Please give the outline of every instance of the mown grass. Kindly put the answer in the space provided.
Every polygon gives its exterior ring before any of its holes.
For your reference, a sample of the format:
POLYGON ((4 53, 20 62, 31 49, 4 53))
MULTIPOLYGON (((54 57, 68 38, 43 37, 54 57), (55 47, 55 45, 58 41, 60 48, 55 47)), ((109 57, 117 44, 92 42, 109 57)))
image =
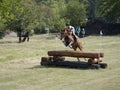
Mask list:
MULTIPOLYGON (((101 37, 97 36, 89 36, 81 39, 83 43, 84 51, 93 52, 104 52, 105 56, 103 62, 105 62, 108 64, 108 68, 104 69, 94 70, 96 69, 79 69, 65 68, 45 67, 40 65, 40 61, 41 57, 46 56, 47 56, 47 51, 52 50, 70 50, 69 48, 64 46, 62 42, 62 41, 59 40, 55 41, 55 35, 53 34, 49 36, 43 35, 32 36, 30 39, 30 42, 21 43, 17 43, 17 38, 10 37, 6 37, 2 40, 0 40, 0 90, 120 90, 120 54, 120 36, 105 36, 101 37)), ((70 60, 74 60, 78 61, 74 58, 66 58, 70 60)))

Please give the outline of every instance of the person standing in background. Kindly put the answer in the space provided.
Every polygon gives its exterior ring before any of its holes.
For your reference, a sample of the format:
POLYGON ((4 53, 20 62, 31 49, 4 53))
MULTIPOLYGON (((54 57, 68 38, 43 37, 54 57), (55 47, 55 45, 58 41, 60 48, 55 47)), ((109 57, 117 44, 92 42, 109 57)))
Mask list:
POLYGON ((77 28, 76 26, 75 33, 76 33, 79 38, 80 36, 81 27, 79 25, 77 28))
POLYGON ((85 35, 85 29, 83 27, 81 32, 82 34, 82 39, 85 35))

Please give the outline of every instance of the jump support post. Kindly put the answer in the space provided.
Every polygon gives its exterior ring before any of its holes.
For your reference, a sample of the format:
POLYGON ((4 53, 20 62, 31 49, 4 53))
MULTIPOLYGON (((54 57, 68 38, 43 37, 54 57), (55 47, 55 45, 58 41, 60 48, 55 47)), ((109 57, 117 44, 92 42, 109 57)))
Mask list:
POLYGON ((41 65, 46 65, 51 66, 55 65, 56 66, 63 66, 74 67, 78 67, 83 68, 81 67, 86 68, 84 67, 88 68, 91 67, 97 68, 101 67, 102 68, 106 68, 107 66, 107 64, 105 63, 99 63, 102 62, 102 58, 104 57, 104 53, 100 53, 86 52, 75 51, 69 50, 56 50, 54 51, 48 51, 48 57, 42 57, 41 60, 41 65), (69 57, 82 58, 87 58, 87 62, 83 61, 85 62, 68 61, 65 61, 65 57, 69 57))

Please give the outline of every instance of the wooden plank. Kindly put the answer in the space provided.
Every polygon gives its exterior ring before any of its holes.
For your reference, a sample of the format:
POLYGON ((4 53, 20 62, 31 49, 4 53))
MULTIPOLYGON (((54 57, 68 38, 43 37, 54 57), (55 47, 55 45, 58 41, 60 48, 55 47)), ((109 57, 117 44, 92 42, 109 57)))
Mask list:
POLYGON ((104 57, 104 54, 103 53, 99 53, 87 52, 74 51, 70 50, 61 50, 59 51, 48 51, 48 55, 51 56, 65 56, 72 57, 85 58, 97 58, 104 57))

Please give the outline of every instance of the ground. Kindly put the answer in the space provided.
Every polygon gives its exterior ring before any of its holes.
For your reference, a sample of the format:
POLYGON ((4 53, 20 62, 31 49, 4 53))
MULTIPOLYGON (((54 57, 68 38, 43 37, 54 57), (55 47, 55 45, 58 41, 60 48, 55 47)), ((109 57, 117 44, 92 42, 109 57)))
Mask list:
MULTIPOLYGON (((120 63, 120 59, 119 55, 120 51, 120 35, 114 36, 105 36, 101 37, 97 36, 90 36, 83 38, 81 38, 83 44, 84 50, 85 51, 100 52, 104 52, 104 58, 103 62, 107 63, 109 68, 96 70, 97 69, 79 69, 65 68, 45 67, 40 65, 41 57, 46 56, 47 56, 47 51, 50 50, 70 50, 70 48, 64 46, 61 40, 56 40, 54 34, 46 36, 47 35, 41 35, 33 36, 30 38, 30 42, 21 43, 17 43, 18 38, 12 37, 5 37, 4 39, 0 40, 0 90, 120 90, 120 66, 119 68, 120 63)), ((67 60, 74 60, 78 60, 74 58, 67 58, 67 60)))

